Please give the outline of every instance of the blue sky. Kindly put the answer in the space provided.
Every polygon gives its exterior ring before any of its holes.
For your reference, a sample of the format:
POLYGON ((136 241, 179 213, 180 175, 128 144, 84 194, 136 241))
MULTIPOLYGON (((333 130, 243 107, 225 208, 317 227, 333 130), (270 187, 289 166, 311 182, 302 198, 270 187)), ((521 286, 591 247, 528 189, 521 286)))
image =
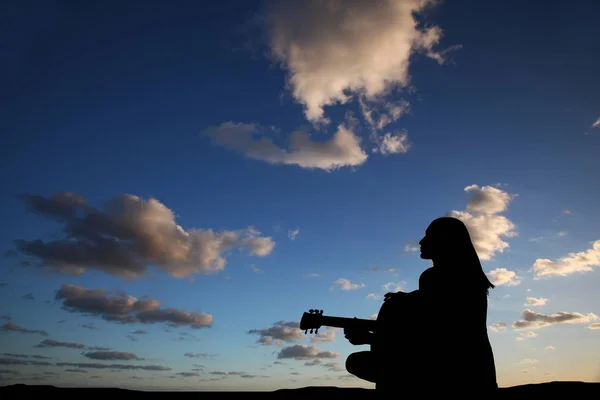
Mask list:
MULTIPOLYGON (((195 2, 4 2, 2 14, 1 171, 4 190, 0 202, 0 244, 6 255, 0 260, 1 382, 194 390, 265 390, 312 385, 373 386, 346 375, 344 359, 361 348, 348 345, 340 331, 323 331, 319 337, 301 334, 295 325, 308 308, 322 308, 327 315, 369 318, 376 313, 387 290, 416 290, 418 275, 429 266, 413 249, 432 219, 449 213, 466 221, 486 271, 497 287, 491 292, 488 319, 500 386, 555 380, 600 380, 598 359, 600 259, 599 200, 600 100, 598 2, 581 0, 576 6, 558 2, 440 2, 419 10, 419 2, 408 0, 368 6, 352 1, 327 9, 327 2, 285 3, 223 1, 202 6, 195 2)), ((460 329, 460 319, 470 317, 457 311, 457 325, 438 330, 460 329)))

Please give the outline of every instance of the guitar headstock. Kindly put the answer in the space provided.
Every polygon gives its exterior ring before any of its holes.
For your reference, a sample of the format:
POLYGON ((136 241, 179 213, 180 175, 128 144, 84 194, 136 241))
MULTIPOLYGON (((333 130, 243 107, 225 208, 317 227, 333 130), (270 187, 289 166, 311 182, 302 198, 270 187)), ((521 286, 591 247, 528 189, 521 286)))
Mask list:
POLYGON ((318 333, 318 329, 322 326, 322 320, 323 310, 311 309, 309 311, 304 313, 300 322, 300 329, 305 331, 306 334, 309 329, 312 334, 314 329, 314 333, 318 333))

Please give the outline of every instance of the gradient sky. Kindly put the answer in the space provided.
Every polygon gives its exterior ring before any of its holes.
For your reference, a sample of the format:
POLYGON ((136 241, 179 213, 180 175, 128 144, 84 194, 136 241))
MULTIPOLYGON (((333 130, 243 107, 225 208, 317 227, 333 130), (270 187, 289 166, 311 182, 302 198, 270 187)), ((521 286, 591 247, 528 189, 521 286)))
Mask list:
MULTIPOLYGON (((317 385, 374 387, 347 374, 343 367, 346 356, 366 346, 352 347, 336 329, 307 336, 296 327, 304 310, 321 307, 326 315, 373 318, 387 291, 416 289, 418 276, 431 263, 420 259, 415 247, 432 219, 450 213, 466 222, 487 274, 497 286, 490 294, 488 322, 500 386, 557 380, 600 380, 600 210, 600 98, 598 1, 450 1, 438 3, 410 0, 371 2, 289 1, 282 4, 229 0, 216 2, 6 1, 1 4, 2 64, 0 170, 2 181, 0 245, 5 254, 0 261, 0 383, 108 386, 154 390, 268 390, 317 385)), ((456 309, 456 325, 438 327, 440 337, 470 316, 456 309)))

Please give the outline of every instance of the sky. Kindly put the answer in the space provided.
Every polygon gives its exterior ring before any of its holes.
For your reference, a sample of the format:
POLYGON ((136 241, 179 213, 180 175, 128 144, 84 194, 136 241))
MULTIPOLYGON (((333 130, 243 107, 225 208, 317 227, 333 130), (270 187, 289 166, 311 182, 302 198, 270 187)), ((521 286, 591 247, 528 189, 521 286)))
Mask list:
MULTIPOLYGON (((375 387, 346 373, 345 357, 368 346, 350 346, 339 329, 322 329, 315 335, 297 329, 302 313, 315 307, 332 316, 374 319, 386 292, 416 290, 419 274, 432 264, 419 258, 418 243, 432 219, 449 214, 465 221, 488 278, 497 286, 490 292, 487 324, 500 387, 559 380, 600 381, 600 186, 597 179, 600 168, 600 33, 598 1, 430 1, 426 0, 241 2, 133 1, 6 1, 1 4, 0 162, 1 166, 0 229, 0 384, 50 384, 58 386, 109 386, 145 390, 270 390, 322 385, 375 387)), ((456 324, 438 327, 440 338, 471 316, 454 309, 456 324)))

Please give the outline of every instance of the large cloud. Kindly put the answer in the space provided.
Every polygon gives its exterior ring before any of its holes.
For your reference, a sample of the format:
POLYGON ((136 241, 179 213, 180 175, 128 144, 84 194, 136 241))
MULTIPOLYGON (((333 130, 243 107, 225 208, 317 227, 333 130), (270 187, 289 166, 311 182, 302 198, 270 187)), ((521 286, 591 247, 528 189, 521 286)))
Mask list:
POLYGON ((214 273, 224 269, 226 263, 225 254, 233 249, 247 249, 251 255, 263 257, 271 253, 275 244, 271 237, 264 237, 252 227, 242 230, 222 231, 216 232, 210 229, 197 229, 185 230, 176 223, 174 212, 154 198, 146 200, 130 194, 117 196, 106 202, 102 210, 89 205, 84 197, 71 192, 60 192, 48 197, 27 194, 20 197, 31 211, 63 224, 64 237, 47 241, 37 240, 30 241, 20 240, 15 241, 16 248, 23 254, 30 256, 41 266, 49 267, 64 272, 80 274, 89 268, 131 279, 142 277, 151 264, 174 277, 185 277, 193 274, 214 273))
POLYGON ((501 253, 510 246, 504 239, 512 237, 517 235, 515 224, 506 217, 498 213, 506 211, 509 203, 515 196, 495 187, 487 186, 470 185, 464 189, 470 196, 466 209, 462 211, 453 210, 447 215, 461 220, 468 228, 475 248, 479 256, 483 260, 489 260, 497 253, 501 253))
POLYGON ((302 331, 299 328, 299 322, 291 321, 277 321, 270 328, 256 329, 252 329, 247 332, 250 334, 255 334, 259 335, 257 342, 262 344, 269 345, 278 341, 291 342, 302 339, 304 335, 302 331))
POLYGON ((68 311, 102 316, 104 319, 124 323, 166 323, 171 327, 188 326, 195 328, 211 327, 213 319, 212 314, 185 311, 171 308, 164 309, 160 308, 161 303, 156 300, 145 298, 138 299, 123 292, 110 297, 103 289, 90 289, 69 284, 63 284, 56 294, 56 299, 63 300, 63 308, 68 311))
POLYGON ((204 133, 212 139, 214 144, 242 154, 249 158, 263 161, 273 164, 295 165, 306 169, 320 169, 329 171, 344 167, 361 165, 366 161, 367 155, 360 145, 361 139, 347 126, 341 124, 335 133, 329 140, 313 141, 306 132, 301 130, 293 132, 290 136, 287 148, 279 147, 266 133, 265 129, 255 124, 226 122, 218 126, 208 128, 204 133))
POLYGON ((324 351, 318 348, 318 347, 300 344, 291 346, 285 347, 279 351, 278 358, 281 359, 292 358, 298 360, 306 360, 318 358, 322 359, 325 358, 329 359, 332 358, 338 358, 339 354, 329 351, 324 351))
POLYGON ((567 276, 579 272, 587 272, 592 271, 592 268, 600 266, 600 240, 596 240, 588 250, 576 253, 570 253, 556 261, 545 259, 537 259, 532 268, 536 278, 555 276, 567 276))
POLYGON ((592 313, 584 314, 576 312, 559 312, 550 315, 546 314, 538 313, 529 309, 527 309, 522 312, 521 320, 515 321, 513 324, 513 328, 518 329, 536 329, 558 324, 571 324, 588 323, 592 321, 598 320, 598 316, 592 313))
POLYGON ((325 0, 291 0, 287 1, 271 1, 266 18, 270 48, 273 56, 288 72, 288 84, 296 101, 304 105, 306 118, 315 123, 327 122, 323 108, 329 105, 348 102, 354 94, 359 94, 362 102, 374 102, 381 106, 383 115, 375 119, 371 110, 369 116, 377 124, 398 115, 398 106, 390 107, 380 100, 394 88, 406 87, 410 84, 409 66, 413 53, 421 52, 441 62, 444 56, 433 48, 439 42, 442 32, 438 26, 420 27, 415 14, 437 1, 425 0, 387 0, 375 1, 351 0, 347 1, 325 0))

